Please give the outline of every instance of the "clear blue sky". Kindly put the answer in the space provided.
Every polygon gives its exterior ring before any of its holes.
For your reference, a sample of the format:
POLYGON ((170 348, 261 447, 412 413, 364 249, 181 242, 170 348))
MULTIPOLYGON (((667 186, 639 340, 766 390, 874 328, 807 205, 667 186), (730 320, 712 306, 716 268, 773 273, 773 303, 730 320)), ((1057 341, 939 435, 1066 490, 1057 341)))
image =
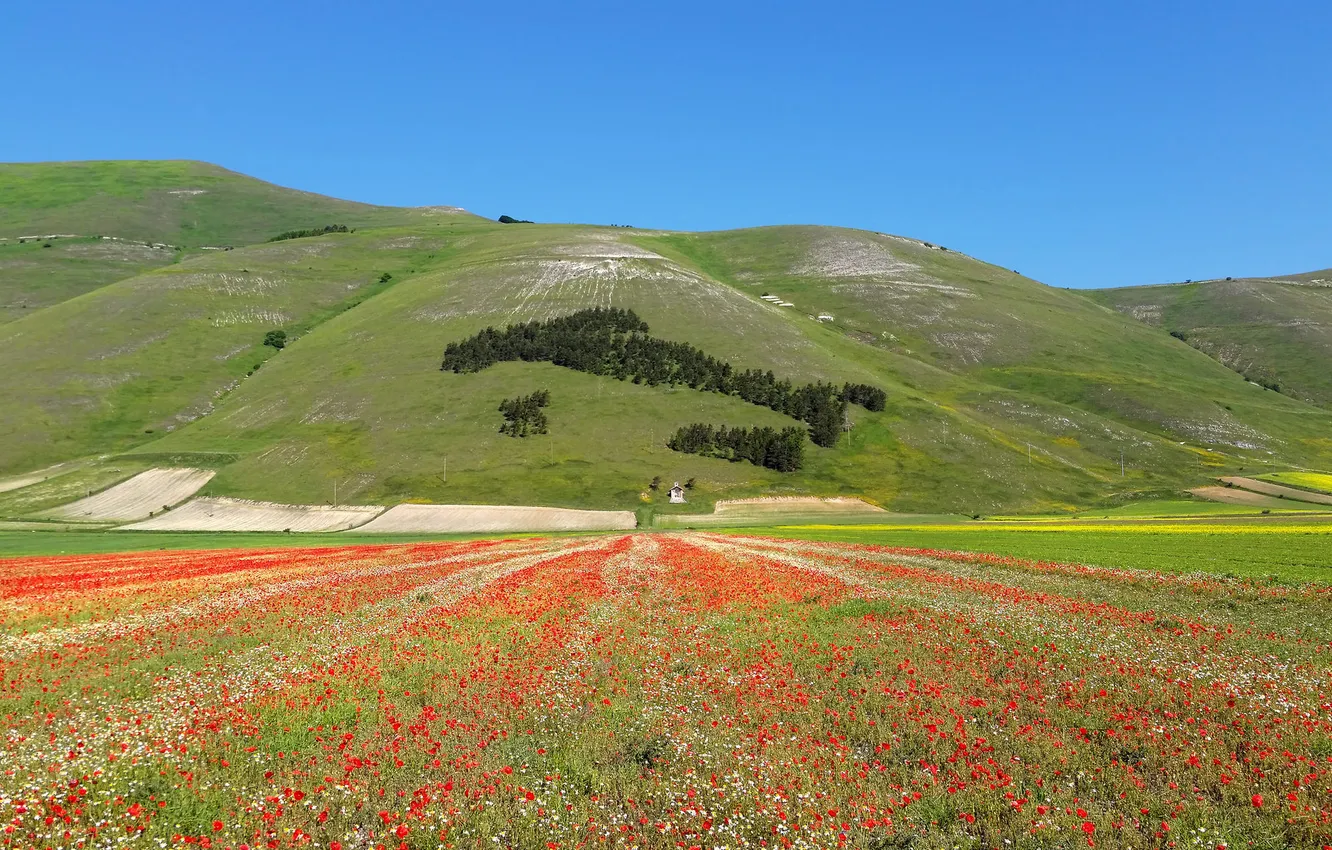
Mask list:
POLYGON ((389 204, 457 204, 484 215, 687 229, 790 223, 839 224, 921 237, 1015 269, 1056 286, 1098 286, 1302 271, 1332 266, 1332 3, 1184 2, 693 3, 330 3, 12 3, 0 15, 0 78, 4 79, 0 161, 135 158, 199 158, 285 185, 354 199, 389 204))

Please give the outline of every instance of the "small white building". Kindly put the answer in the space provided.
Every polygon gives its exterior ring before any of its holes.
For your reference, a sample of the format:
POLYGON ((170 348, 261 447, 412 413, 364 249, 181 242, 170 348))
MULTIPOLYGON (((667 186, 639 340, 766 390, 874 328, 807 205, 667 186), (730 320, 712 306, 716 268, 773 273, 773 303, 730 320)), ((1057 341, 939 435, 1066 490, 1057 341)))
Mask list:
POLYGON ((685 503, 685 497, 684 496, 685 490, 679 482, 675 482, 669 491, 669 503, 685 503))

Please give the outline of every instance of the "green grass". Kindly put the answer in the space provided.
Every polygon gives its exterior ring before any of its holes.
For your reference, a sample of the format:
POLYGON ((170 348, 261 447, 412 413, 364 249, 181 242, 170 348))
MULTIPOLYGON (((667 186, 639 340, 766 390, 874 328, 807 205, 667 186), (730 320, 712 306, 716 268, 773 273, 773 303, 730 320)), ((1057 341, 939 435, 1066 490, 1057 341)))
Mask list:
POLYGON ((0 385, 0 469, 17 471, 73 457, 126 450, 205 415, 228 392, 239 386, 256 366, 292 354, 299 340, 281 354, 261 344, 266 331, 282 326, 299 335, 386 289, 378 277, 387 270, 398 278, 408 276, 416 262, 427 263, 434 242, 421 235, 422 249, 383 248, 405 239, 401 232, 364 231, 206 255, 116 283, 0 327, 0 367, 12 378, 0 385))
POLYGON ((833 228, 800 227, 667 235, 576 225, 502 226, 463 214, 376 208, 294 193, 209 166, 190 163, 96 163, 0 168, 0 236, 23 223, 80 233, 111 218, 195 248, 224 239, 261 241, 282 230, 343 222, 359 231, 213 252, 183 251, 175 261, 38 310, 1 326, 0 443, 0 474, 19 473, 71 458, 204 456, 220 471, 205 493, 303 503, 339 500, 388 505, 405 501, 482 502, 644 510, 648 515, 708 511, 716 499, 763 495, 862 495, 893 511, 938 513, 1065 512, 1134 502, 1144 494, 1178 494, 1222 474, 1254 469, 1259 445, 1290 466, 1332 465, 1332 415, 1251 385, 1196 350, 1084 298, 959 254, 879 235, 833 228), (690 390, 627 385, 538 364, 509 364, 462 377, 438 371, 443 346, 489 325, 562 313, 598 303, 633 308, 656 336, 689 342, 741 368, 763 368, 792 379, 868 382, 886 388, 890 403, 882 414, 853 409, 854 429, 833 450, 810 446, 807 467, 794 476, 667 451, 664 438, 681 424, 786 425, 791 421, 763 408, 690 390), (552 390, 551 435, 518 441, 497 435, 499 399, 541 388, 552 390), (698 482, 686 512, 643 493, 654 476, 698 482), (889 262, 879 279, 844 277, 826 255, 830 244, 855 263, 889 262), (280 355, 259 343, 277 326, 296 337, 280 355), (767 290, 797 304, 776 308, 757 298, 767 290))
MULTIPOLYGON (((382 535, 347 533, 282 534, 278 533, 188 533, 91 530, 65 531, 16 531, 0 529, 0 558, 177 550, 259 549, 285 547, 340 547, 356 545, 386 545, 427 541, 478 539, 497 535, 382 535)), ((563 534, 510 534, 503 538, 567 536, 563 534)))
POLYGON ((1311 523, 1269 519, 1242 525, 1220 521, 1180 528, 1178 522, 1161 525, 1137 524, 1070 529, 1063 525, 1045 530, 1030 525, 979 523, 972 525, 914 526, 906 529, 808 528, 785 527, 747 530, 746 533, 802 539, 990 553, 1032 560, 1077 563, 1116 568, 1142 569, 1178 573, 1198 572, 1257 579, 1275 578, 1284 582, 1332 582, 1332 561, 1327 554, 1332 546, 1332 522, 1311 523))
POLYGON ((352 227, 408 225, 430 220, 422 211, 360 204, 279 187, 205 163, 171 160, 167 162, 0 163, 0 324, 23 318, 31 313, 158 267, 173 264, 213 249, 261 243, 284 230, 342 224, 352 227), (21 237, 56 235, 60 238, 17 241, 21 237))
POLYGON ((404 224, 422 220, 420 210, 372 206, 284 188, 206 163, 187 161, 95 161, 67 163, 0 163, 0 237, 70 233, 82 236, 102 235, 157 242, 191 248, 256 244, 287 230, 337 224, 359 227, 404 224))
POLYGON ((94 290, 110 283, 176 262, 180 259, 179 252, 169 249, 88 237, 19 242, 12 239, 0 242, 0 280, 4 281, 0 294, 0 324, 20 319, 38 310, 94 290))
MULTIPOLYGON (((950 517, 891 517, 892 524, 871 527, 781 526, 746 528, 736 534, 851 543, 989 553, 1017 558, 1178 573, 1202 573, 1286 582, 1332 582, 1332 562, 1327 555, 1332 538, 1332 517, 1307 518, 1269 517, 1242 518, 1218 516, 1210 519, 1153 521, 1134 519, 1103 523, 1083 520, 1074 528, 1069 520, 1009 522, 960 522, 950 517)), ((472 539, 496 535, 385 535, 355 534, 165 533, 108 531, 0 531, 0 557, 171 550, 370 545, 445 539, 472 539)))
MULTIPOLYGON (((1090 517, 1164 517, 1261 515, 1264 509, 1260 507, 1196 500, 1162 500, 1130 503, 1126 505, 1080 512, 1079 516, 1090 517)), ((1287 505, 1283 510, 1290 512, 1299 512, 1306 509, 1287 505)))

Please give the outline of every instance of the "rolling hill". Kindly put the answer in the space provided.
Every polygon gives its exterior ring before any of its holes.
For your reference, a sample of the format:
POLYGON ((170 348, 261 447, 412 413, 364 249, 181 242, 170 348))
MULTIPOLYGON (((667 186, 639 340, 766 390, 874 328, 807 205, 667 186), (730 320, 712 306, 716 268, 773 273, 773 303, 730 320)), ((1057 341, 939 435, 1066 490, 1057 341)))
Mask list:
POLYGON ((1278 277, 1230 279, 1109 289, 1090 293, 1098 302, 1179 336, 1189 344, 1252 381, 1277 388, 1281 393, 1325 407, 1332 407, 1332 268, 1316 272, 1278 277))
POLYGON ((408 223, 431 211, 379 207, 283 188, 208 164, 184 161, 107 161, 74 163, 0 164, 0 272, 5 286, 0 291, 0 323, 20 318, 26 313, 85 293, 105 284, 202 254, 260 242, 286 230, 336 223, 351 227, 408 223))
MULTIPOLYGON (((715 499, 767 494, 862 495, 891 509, 982 513, 1086 507, 1195 486, 1223 473, 1266 471, 1276 465, 1332 467, 1329 411, 1254 385, 1184 342, 1101 304, 929 243, 866 231, 800 226, 692 234, 583 225, 499 224, 451 208, 385 209, 318 198, 191 162, 6 166, 24 175, 23 193, 1 196, 3 235, 33 230, 113 236, 102 215, 138 225, 123 238, 188 242, 167 262, 132 267, 0 326, 0 474, 17 474, 74 460, 81 480, 102 483, 161 461, 216 469, 205 495, 300 503, 346 503, 388 505, 417 501, 616 508, 700 509, 715 499), (668 450, 665 438, 685 423, 788 427, 792 418, 736 398, 677 386, 634 384, 542 363, 502 363, 469 375, 440 371, 443 347, 490 326, 557 316, 592 306, 630 307, 649 324, 653 336, 690 344, 741 369, 769 370, 790 380, 869 383, 888 391, 884 412, 851 407, 853 426, 833 448, 807 445, 805 468, 791 474, 668 450), (549 435, 517 439, 498 434, 500 400, 539 389, 551 391, 549 435), (689 506, 666 506, 645 488, 651 478, 697 481, 689 506), (267 243, 279 231, 346 223, 357 231, 267 243), (216 206, 196 221, 170 205, 205 204, 212 193, 216 206), (292 340, 281 352, 262 344, 266 331, 282 328, 292 340)), ((0 516, 47 506, 42 487, 71 489, 58 478, 0 495, 0 516)), ((26 284, 0 266, 0 301, 26 284)), ((1 250, 54 253, 54 248, 11 245, 1 250)))

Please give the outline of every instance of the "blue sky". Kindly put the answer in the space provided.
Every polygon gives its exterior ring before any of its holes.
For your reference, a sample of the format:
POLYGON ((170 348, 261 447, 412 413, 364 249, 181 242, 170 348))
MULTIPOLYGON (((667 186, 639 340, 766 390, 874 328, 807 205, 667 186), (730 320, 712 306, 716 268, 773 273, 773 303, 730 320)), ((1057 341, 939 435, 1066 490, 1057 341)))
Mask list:
POLYGON ((1332 264, 1332 3, 1204 2, 671 3, 330 3, 21 3, 0 13, 0 71, 5 82, 0 161, 180 157, 205 160, 285 185, 380 204, 458 204, 483 215, 689 229, 792 223, 838 224, 915 236, 987 259, 1057 286, 1102 286, 1313 270, 1332 264))

